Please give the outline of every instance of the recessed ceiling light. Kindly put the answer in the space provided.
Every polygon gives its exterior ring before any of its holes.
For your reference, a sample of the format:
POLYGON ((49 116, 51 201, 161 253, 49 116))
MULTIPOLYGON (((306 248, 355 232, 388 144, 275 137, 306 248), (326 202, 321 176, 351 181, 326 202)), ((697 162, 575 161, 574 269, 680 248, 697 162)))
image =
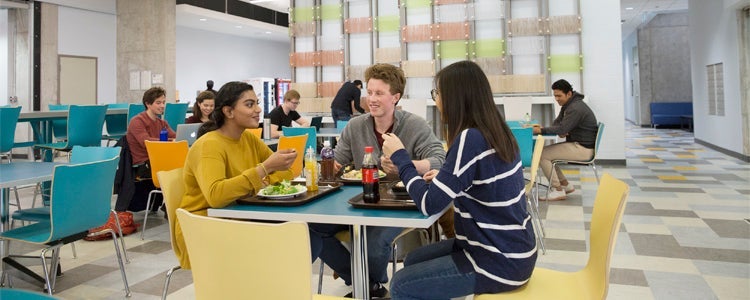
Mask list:
POLYGON ((635 8, 631 7, 626 7, 625 10, 632 10, 635 8))
POLYGON ((205 18, 200 18, 199 21, 207 21, 207 19, 205 18))
POLYGON ((271 32, 270 31, 266 31, 265 34, 271 34, 271 32))
POLYGON ((235 28, 241 29, 242 27, 243 26, 237 25, 236 24, 235 28))

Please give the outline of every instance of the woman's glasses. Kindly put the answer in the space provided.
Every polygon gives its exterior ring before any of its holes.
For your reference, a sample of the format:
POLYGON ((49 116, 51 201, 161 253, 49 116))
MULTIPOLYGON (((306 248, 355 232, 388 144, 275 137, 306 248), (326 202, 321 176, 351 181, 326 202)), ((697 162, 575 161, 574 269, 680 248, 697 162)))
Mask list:
POLYGON ((438 95, 439 94, 437 89, 432 89, 430 93, 433 101, 436 101, 436 99, 438 95))

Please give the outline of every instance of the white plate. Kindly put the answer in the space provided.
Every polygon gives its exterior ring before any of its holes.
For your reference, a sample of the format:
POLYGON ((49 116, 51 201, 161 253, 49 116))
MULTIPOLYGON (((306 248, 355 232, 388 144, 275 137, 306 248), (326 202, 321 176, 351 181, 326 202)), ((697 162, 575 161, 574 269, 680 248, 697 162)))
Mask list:
POLYGON ((298 192, 292 194, 280 195, 266 195, 264 194, 264 190, 260 190, 257 195, 260 197, 271 199, 282 199, 293 198, 299 195, 303 194, 307 192, 307 188, 305 186, 297 185, 293 185, 297 188, 298 192))
MULTIPOLYGON (((342 181, 349 182, 360 182, 363 180, 360 178, 345 178, 342 174, 340 178, 342 181)), ((382 179, 386 177, 388 175, 384 173, 383 172, 379 178, 380 179, 382 179)))

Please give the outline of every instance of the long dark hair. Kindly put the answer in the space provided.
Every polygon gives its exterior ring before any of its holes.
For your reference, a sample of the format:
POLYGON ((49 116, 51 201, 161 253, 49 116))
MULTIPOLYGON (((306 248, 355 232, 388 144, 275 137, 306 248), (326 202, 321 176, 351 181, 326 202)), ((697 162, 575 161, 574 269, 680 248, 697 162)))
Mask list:
POLYGON ((469 128, 475 128, 479 130, 487 142, 496 152, 499 158, 506 162, 513 162, 518 154, 518 145, 510 129, 495 105, 489 82, 485 74, 476 63, 469 61, 460 61, 445 67, 437 73, 435 80, 442 106, 441 118, 446 130, 445 135, 448 145, 452 145, 462 130, 469 128))
POLYGON ((200 104, 202 104, 204 100, 208 99, 212 100, 216 98, 215 93, 207 90, 202 92, 197 96, 196 101, 193 107, 193 116, 194 116, 199 120, 203 119, 203 114, 200 107, 200 104))
POLYGON ((233 107, 237 102, 243 93, 249 90, 253 90, 252 85, 243 82, 233 81, 234 82, 229 82, 223 85, 218 92, 215 99, 215 106, 213 111, 209 117, 209 120, 206 122, 199 128, 198 133, 199 137, 206 133, 217 129, 223 126, 225 122, 225 117, 223 113, 222 108, 226 106, 233 107))

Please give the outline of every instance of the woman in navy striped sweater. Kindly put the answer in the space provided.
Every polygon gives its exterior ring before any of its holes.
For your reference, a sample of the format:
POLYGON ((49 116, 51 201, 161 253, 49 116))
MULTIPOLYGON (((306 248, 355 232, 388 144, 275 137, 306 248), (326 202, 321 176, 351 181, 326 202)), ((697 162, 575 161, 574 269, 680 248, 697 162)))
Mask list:
POLYGON ((446 138, 449 148, 445 163, 439 171, 434 170, 420 177, 398 137, 389 133, 384 135, 383 151, 399 168, 400 177, 420 210, 425 215, 437 214, 453 202, 454 210, 456 238, 425 246, 409 253, 404 263, 405 267, 397 272, 391 281, 391 295, 393 299, 447 299, 471 294, 496 293, 516 289, 527 282, 535 266, 537 251, 531 218, 526 209, 523 172, 517 143, 502 116, 496 109, 488 79, 478 65, 469 61, 461 61, 442 69, 435 77, 436 88, 432 93, 446 130, 446 138))

